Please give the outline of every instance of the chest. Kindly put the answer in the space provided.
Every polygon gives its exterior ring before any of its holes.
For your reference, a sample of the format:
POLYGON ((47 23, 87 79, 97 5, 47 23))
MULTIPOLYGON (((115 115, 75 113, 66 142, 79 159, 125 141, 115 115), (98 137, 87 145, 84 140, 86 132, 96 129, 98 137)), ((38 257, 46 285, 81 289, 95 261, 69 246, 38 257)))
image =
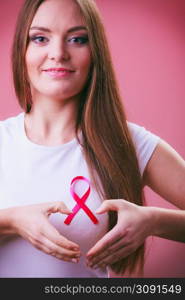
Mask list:
MULTIPOLYGON (((13 206, 27 205, 55 201, 63 201, 69 209, 73 209, 77 203, 70 191, 71 183, 72 179, 77 176, 83 176, 90 179, 89 171, 81 151, 78 147, 76 150, 51 153, 47 151, 43 152, 34 151, 29 152, 24 149, 17 151, 15 147, 13 149, 9 149, 9 153, 2 153, 0 169, 0 208, 5 208, 13 206)), ((56 227, 59 232, 69 239, 80 244, 85 252, 95 243, 107 232, 108 224, 108 214, 96 215, 98 219, 98 224, 94 224, 85 211, 81 207, 69 225, 65 224, 66 215, 57 213, 50 216, 50 222, 56 227)), ((90 193, 84 203, 94 215, 95 210, 101 205, 102 201, 90 181, 90 193)), ((75 192, 81 199, 88 188, 88 183, 81 181, 74 186, 75 192)))

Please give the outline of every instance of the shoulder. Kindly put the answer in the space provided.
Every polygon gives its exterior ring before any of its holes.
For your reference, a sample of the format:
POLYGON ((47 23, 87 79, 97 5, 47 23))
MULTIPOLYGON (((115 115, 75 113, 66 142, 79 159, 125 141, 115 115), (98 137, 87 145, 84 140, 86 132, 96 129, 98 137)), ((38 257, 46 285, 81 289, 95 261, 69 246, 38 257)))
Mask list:
POLYGON ((24 113, 22 113, 24 112, 20 113, 14 116, 11 116, 2 120, 0 120, 0 129, 7 129, 13 127, 17 124, 19 123, 19 122, 23 117, 24 113))
POLYGON ((144 138, 146 141, 147 139, 151 141, 152 140, 159 141, 160 137, 149 130, 145 128, 145 127, 132 122, 127 121, 127 125, 132 138, 134 143, 136 144, 137 143, 143 142, 144 138))
POLYGON ((143 126, 127 121, 127 124, 132 140, 135 147, 136 153, 137 156, 141 174, 142 176, 143 174, 147 164, 151 157, 156 147, 159 143, 161 139, 160 137, 149 130, 148 130, 143 126))
POLYGON ((148 186, 162 197, 168 201, 172 203, 178 207, 185 209, 185 161, 181 155, 170 145, 166 141, 162 140, 157 146, 145 170, 143 178, 144 184, 148 186))
POLYGON ((18 115, 12 116, 7 118, 3 120, 0 120, 0 143, 1 143, 7 138, 5 137, 10 137, 10 138, 15 135, 15 132, 19 131, 19 130, 21 123, 22 120, 24 116, 24 113, 19 113, 18 115))

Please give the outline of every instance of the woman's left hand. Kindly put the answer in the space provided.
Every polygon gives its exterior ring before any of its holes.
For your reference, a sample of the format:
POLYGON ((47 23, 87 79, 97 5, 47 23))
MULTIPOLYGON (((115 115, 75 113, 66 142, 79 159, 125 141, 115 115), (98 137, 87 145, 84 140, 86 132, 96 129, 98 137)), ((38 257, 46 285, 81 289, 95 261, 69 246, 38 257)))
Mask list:
POLYGON ((114 227, 97 242, 88 252, 86 257, 87 259, 87 266, 94 268, 104 267, 113 264, 121 259, 126 257, 135 251, 144 241, 148 236, 152 234, 153 227, 151 213, 151 208, 147 207, 139 206, 122 199, 116 200, 105 200, 102 204, 96 211, 97 214, 101 214, 106 213, 109 211, 117 211, 118 216, 117 223, 114 227))

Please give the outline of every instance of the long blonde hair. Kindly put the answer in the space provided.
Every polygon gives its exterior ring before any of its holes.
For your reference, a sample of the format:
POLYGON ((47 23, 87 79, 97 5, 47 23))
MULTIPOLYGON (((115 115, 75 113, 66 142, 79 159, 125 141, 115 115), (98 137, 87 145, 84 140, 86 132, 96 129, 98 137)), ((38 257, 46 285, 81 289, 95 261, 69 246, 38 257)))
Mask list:
MULTIPOLYGON (((93 64, 87 84, 84 88, 78 110, 78 114, 76 122, 76 135, 79 128, 81 129, 83 140, 82 146, 84 155, 93 181, 100 196, 104 199, 124 199, 138 205, 143 205, 144 197, 142 181, 135 149, 133 143, 128 127, 112 64, 110 53, 102 21, 95 3, 93 0, 74 0, 78 5, 86 23, 92 55, 93 64)), ((12 49, 12 67, 15 91, 20 105, 23 110, 28 113, 31 109, 32 105, 31 95, 25 62, 25 56, 28 44, 28 34, 31 23, 38 8, 45 0, 26 0, 18 16, 12 49)), ((127 257, 120 260, 110 266, 112 270, 119 275, 123 275, 128 271, 131 275, 137 268, 142 276, 144 261, 144 244, 143 244, 127 257)), ((115 226, 117 221, 117 213, 111 211, 109 214, 109 230, 115 226)))

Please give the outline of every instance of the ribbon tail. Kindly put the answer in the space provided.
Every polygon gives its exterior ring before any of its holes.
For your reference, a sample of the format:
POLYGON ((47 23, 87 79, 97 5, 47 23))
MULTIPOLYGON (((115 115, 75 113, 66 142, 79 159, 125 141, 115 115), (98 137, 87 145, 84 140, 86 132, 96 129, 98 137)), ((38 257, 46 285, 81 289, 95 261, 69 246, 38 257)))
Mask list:
POLYGON ((84 204, 79 205, 81 206, 81 207, 86 213, 95 225, 96 224, 98 223, 98 220, 88 207, 84 204))
POLYGON ((67 216, 64 222, 66 225, 69 225, 76 214, 79 210, 80 208, 80 207, 78 204, 76 205, 75 206, 72 210, 73 210, 73 212, 67 216))

